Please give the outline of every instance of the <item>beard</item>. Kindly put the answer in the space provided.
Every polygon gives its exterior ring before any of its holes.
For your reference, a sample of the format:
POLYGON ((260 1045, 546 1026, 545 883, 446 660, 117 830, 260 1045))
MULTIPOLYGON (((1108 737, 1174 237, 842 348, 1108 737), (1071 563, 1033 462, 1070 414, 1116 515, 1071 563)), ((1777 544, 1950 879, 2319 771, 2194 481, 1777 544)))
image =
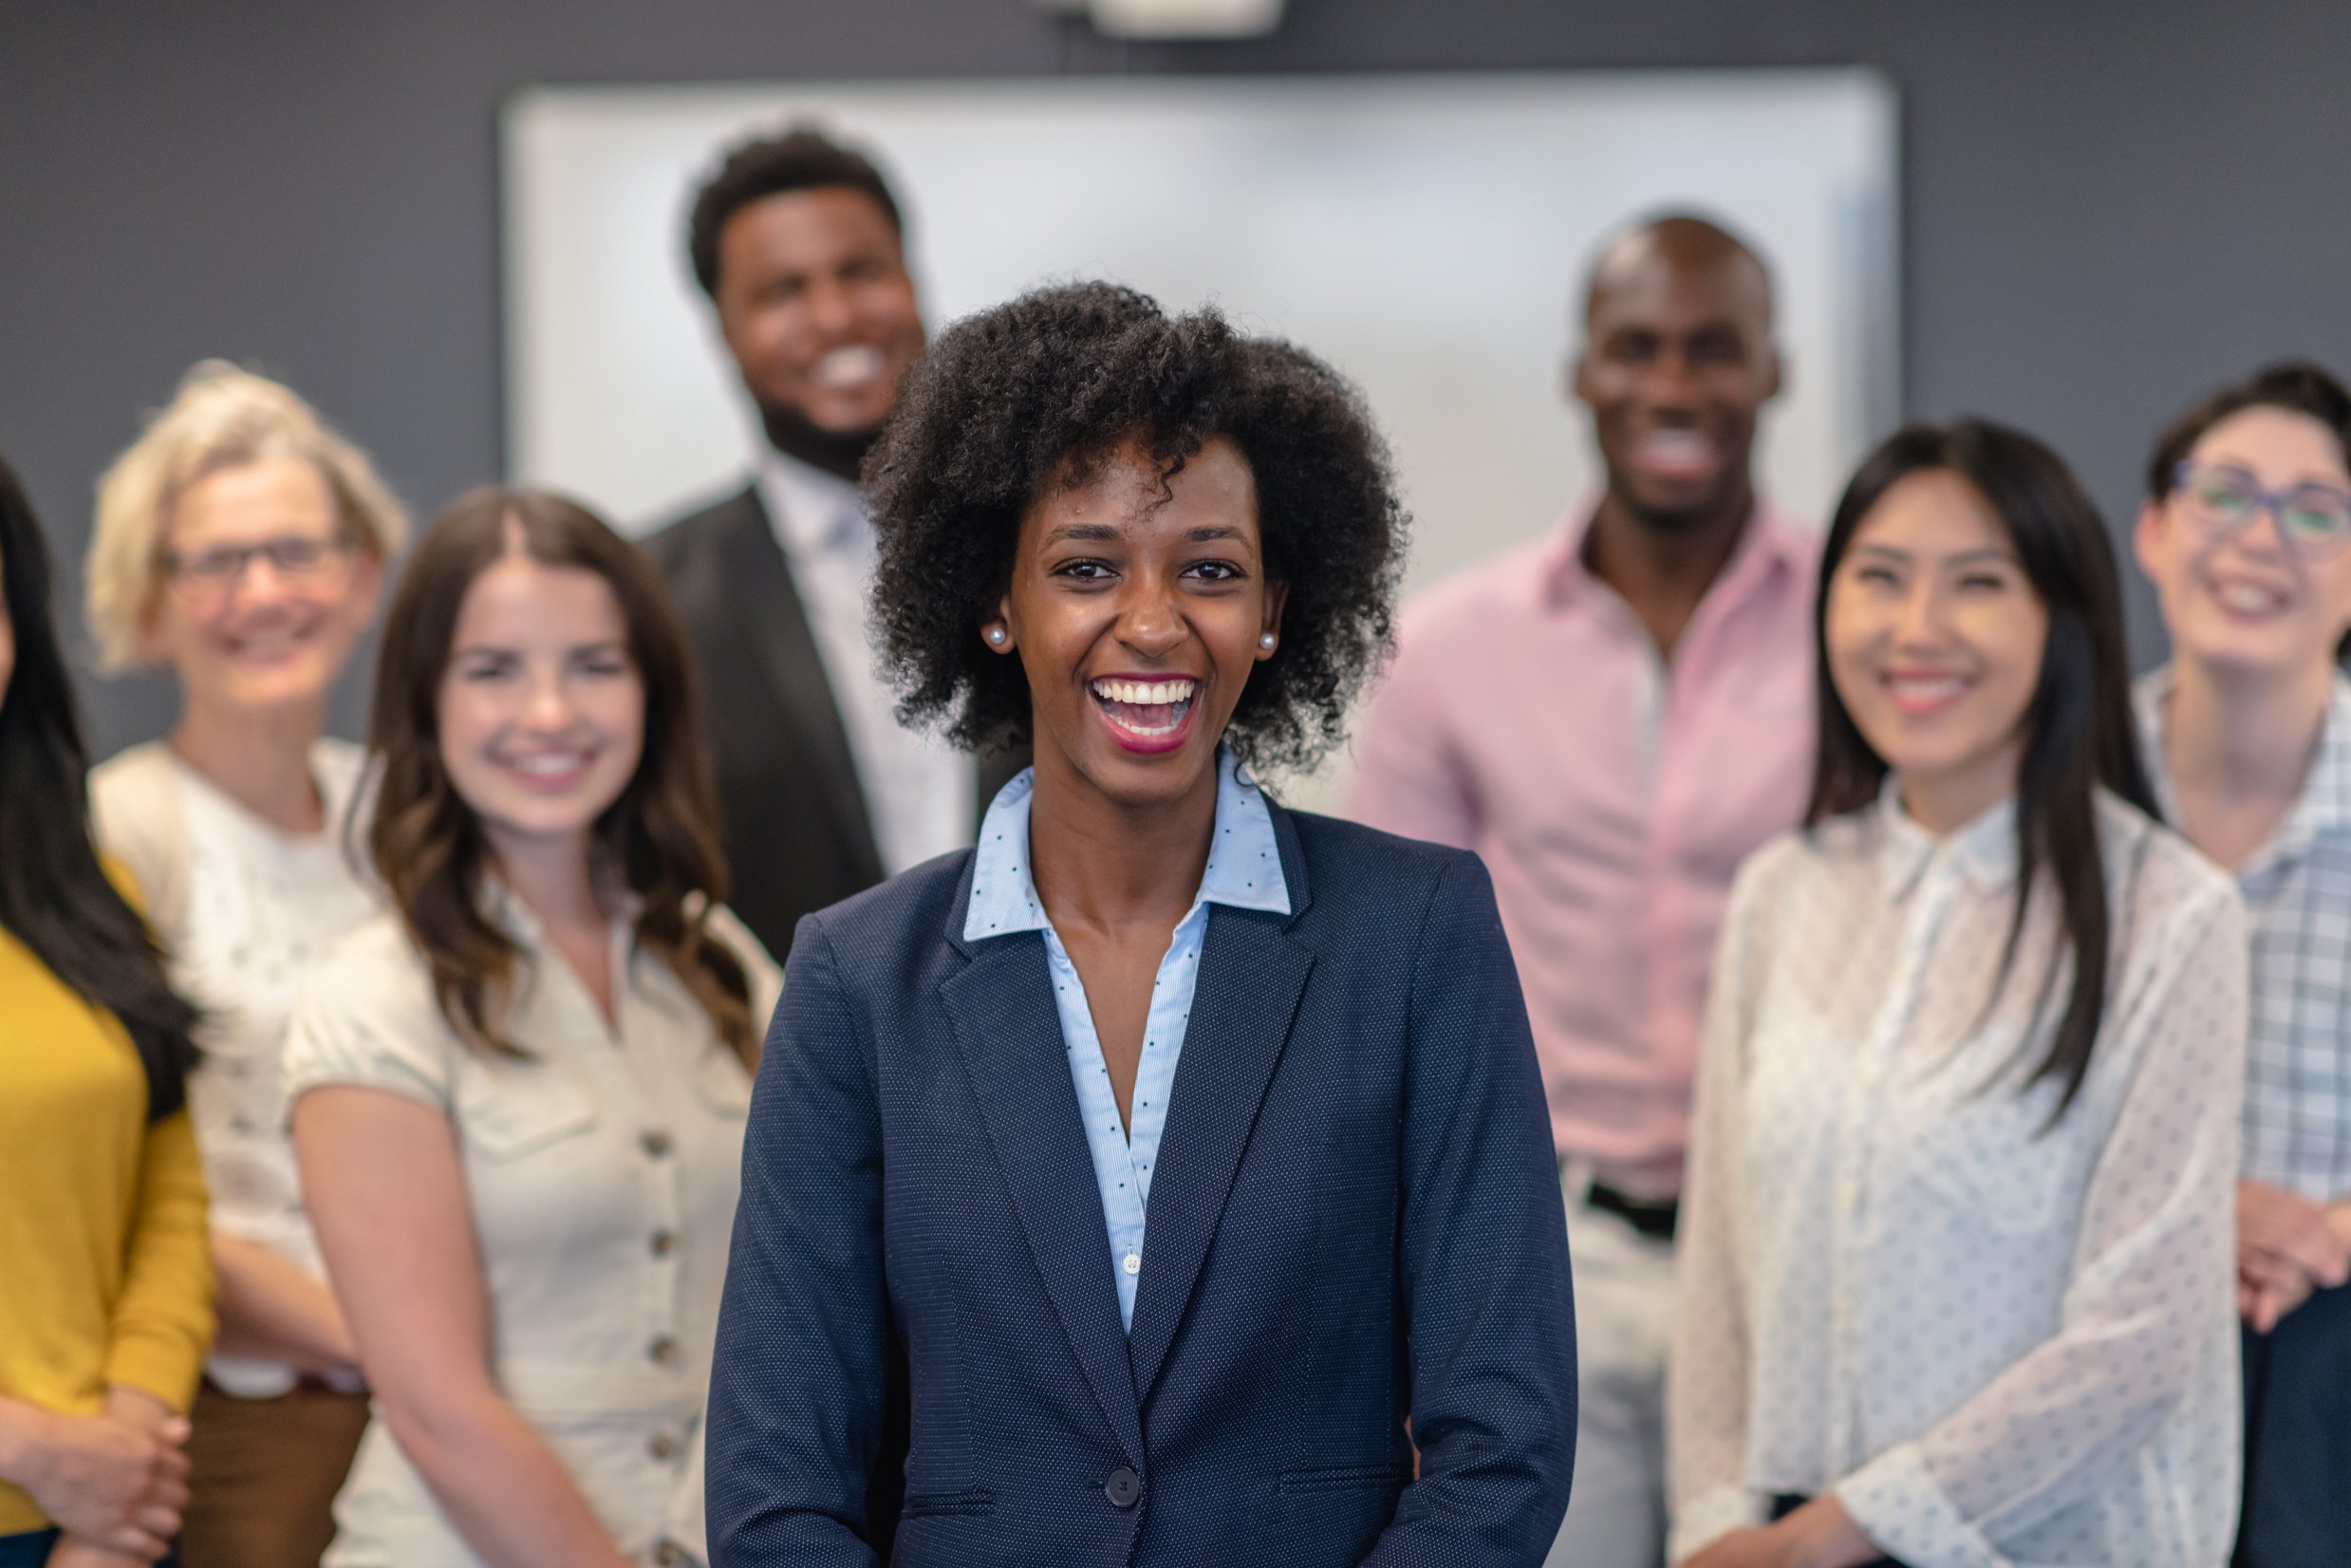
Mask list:
POLYGON ((844 433, 820 428, 796 408, 761 404, 758 410, 763 429, 770 443, 778 453, 853 483, 859 482, 863 460, 882 434, 881 424, 844 433))

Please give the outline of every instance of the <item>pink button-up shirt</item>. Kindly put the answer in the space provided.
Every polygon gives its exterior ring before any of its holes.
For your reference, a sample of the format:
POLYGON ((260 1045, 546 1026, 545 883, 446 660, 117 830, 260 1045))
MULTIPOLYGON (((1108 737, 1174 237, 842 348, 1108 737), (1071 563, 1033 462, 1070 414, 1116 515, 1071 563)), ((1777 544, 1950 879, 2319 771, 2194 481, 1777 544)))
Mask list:
POLYGON ((1733 871, 1748 852, 1801 815, 1815 740, 1811 613, 1819 541, 1765 508, 1760 510, 1666 662, 1628 605, 1588 571, 1580 553, 1590 511, 1567 529, 1443 584, 1405 613, 1396 660, 1360 731, 1350 813, 1377 828, 1476 850, 1488 867, 1525 993, 1560 1156, 1588 1159, 1601 1180, 1642 1194, 1678 1191, 1708 971, 1733 871))

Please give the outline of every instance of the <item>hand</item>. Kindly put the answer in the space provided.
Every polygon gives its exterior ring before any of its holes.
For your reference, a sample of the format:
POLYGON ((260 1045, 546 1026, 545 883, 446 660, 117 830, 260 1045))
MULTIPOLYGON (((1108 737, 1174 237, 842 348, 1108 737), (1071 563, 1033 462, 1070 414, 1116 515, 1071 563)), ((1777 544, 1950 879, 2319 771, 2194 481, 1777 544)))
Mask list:
MULTIPOLYGON (((186 1424, 177 1410, 154 1394, 128 1385, 108 1385, 103 1409, 107 1418, 140 1431, 159 1435, 177 1420, 184 1429, 186 1424)), ((184 1430, 181 1438, 169 1440, 177 1444, 184 1440, 184 1430)))
POLYGON ((2267 1333, 2319 1286, 2338 1287, 2351 1278, 2351 1224, 2342 1223, 2323 1205, 2283 1188, 2252 1181, 2240 1181, 2237 1190, 2239 1312, 2258 1333, 2267 1333))
POLYGON ((47 1559, 46 1568, 147 1568, 156 1559, 113 1551, 93 1543, 85 1539, 68 1534, 62 1538, 47 1559))
POLYGON ((86 1418, 44 1411, 30 1447, 23 1484, 37 1505, 68 1535, 84 1538, 84 1545, 122 1552, 148 1562, 162 1556, 178 1528, 187 1495, 188 1460, 181 1448, 189 1431, 184 1418, 167 1414, 153 1430, 107 1416, 86 1418))
POLYGON ((2265 1254, 2247 1260, 2238 1273, 2237 1306, 2241 1318, 2257 1334, 2268 1335, 2286 1317, 2302 1306, 2315 1288, 2308 1276, 2292 1264, 2265 1254))
POLYGON ((2250 1181, 2238 1183, 2236 1203, 2238 1245, 2241 1269, 2248 1256, 2264 1255, 2294 1264, 2316 1284, 2334 1288, 2351 1279, 2351 1240, 2339 1230, 2327 1206, 2283 1188, 2250 1181))
POLYGON ((1772 1526, 1752 1526, 1735 1529, 1719 1538, 1684 1561, 1680 1568, 1785 1568, 1784 1540, 1772 1526))

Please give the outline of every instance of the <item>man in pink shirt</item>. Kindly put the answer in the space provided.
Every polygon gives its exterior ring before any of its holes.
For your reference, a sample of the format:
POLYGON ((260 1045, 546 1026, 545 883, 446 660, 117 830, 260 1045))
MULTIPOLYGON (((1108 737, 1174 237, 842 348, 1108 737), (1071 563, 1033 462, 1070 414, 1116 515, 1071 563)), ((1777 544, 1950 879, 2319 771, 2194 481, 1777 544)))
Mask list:
POLYGON ((1639 224, 1605 246, 1591 275, 1573 391, 1590 408, 1607 481, 1602 496, 1556 533, 1444 584, 1407 611, 1394 667, 1361 728, 1351 813, 1375 827, 1478 850, 1491 872, 1535 1026, 1574 1234, 1581 1394, 1576 1490, 1551 1563, 1560 1568, 1656 1568, 1664 1544, 1663 1370, 1672 1308, 1672 1227, 1709 966, 1731 876, 1745 854, 1801 817, 1815 741, 1810 614, 1819 544, 1756 498, 1751 457, 1758 415, 1781 386, 1768 274, 1752 251, 1709 221, 1677 215, 1639 224))

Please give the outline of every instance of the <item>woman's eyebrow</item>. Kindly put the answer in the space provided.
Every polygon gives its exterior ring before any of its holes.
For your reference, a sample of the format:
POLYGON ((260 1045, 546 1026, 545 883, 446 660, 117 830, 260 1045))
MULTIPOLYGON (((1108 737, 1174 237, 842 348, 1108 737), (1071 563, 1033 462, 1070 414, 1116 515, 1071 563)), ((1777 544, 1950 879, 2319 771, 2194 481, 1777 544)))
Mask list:
POLYGON ((1048 545, 1065 541, 1099 542, 1116 540, 1120 532, 1112 525, 1097 523, 1070 523, 1054 526, 1045 536, 1043 542, 1048 545))

